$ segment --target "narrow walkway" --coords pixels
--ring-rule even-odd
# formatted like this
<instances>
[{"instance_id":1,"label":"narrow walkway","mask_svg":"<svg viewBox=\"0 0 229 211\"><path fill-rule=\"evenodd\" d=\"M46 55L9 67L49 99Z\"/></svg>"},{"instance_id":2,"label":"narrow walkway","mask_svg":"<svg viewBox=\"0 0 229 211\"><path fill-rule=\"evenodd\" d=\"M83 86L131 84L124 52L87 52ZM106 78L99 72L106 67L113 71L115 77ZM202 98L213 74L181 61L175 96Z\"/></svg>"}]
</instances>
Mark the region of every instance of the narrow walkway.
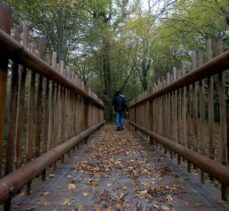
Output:
<instances>
[{"instance_id":1,"label":"narrow walkway","mask_svg":"<svg viewBox=\"0 0 229 211\"><path fill-rule=\"evenodd\" d=\"M49 177L46 182L42 182L37 178L33 183L31 196L24 196L23 190L13 201L13 210L51 210L55 211L64 210L97 210L105 210L109 211L114 210L182 210L229 210L229 204L225 203L220 200L220 192L208 184L200 185L199 178L190 174L186 173L185 169L180 166L176 165L175 161L168 159L157 147L150 145L137 134L133 131L128 129L124 131L118 132L114 131L114 125L105 125L103 128L91 137L87 144L81 146L72 157L67 159L64 164L58 163L56 172L48 171Z\"/></svg>"}]
</instances>

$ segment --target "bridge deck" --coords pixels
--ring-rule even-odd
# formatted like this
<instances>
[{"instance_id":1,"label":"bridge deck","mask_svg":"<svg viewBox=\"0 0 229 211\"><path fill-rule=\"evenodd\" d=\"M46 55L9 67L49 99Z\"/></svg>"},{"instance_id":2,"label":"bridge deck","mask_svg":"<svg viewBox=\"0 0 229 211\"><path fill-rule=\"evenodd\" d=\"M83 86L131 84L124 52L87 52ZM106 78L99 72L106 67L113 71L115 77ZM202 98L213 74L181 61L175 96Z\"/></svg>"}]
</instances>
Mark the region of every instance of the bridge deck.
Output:
<instances>
[{"instance_id":1,"label":"bridge deck","mask_svg":"<svg viewBox=\"0 0 229 211\"><path fill-rule=\"evenodd\" d=\"M67 158L64 163L57 163L57 171L48 170L48 178L46 182L41 182L38 178L33 181L32 188L33 192L30 196L26 196L23 190L13 201L13 210L117 210L153 210L184 210L229 210L229 204L220 200L220 192L210 184L200 185L199 176L186 173L185 168L176 164L175 160L167 159L165 154L162 153L159 148L148 144L138 135L128 129L121 132L114 131L114 125L107 125L90 138L88 144L80 146L72 156L71 158Z\"/></svg>"}]
</instances>

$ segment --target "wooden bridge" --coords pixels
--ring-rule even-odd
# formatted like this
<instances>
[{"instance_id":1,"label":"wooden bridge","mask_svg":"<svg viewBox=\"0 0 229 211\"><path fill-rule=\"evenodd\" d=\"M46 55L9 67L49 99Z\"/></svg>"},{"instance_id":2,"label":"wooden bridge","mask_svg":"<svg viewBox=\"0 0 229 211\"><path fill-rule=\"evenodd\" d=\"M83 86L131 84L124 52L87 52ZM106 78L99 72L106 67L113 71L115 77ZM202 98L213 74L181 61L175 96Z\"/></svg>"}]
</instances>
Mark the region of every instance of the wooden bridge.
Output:
<instances>
[{"instance_id":1,"label":"wooden bridge","mask_svg":"<svg viewBox=\"0 0 229 211\"><path fill-rule=\"evenodd\" d=\"M129 125L123 132L115 132L113 125L104 125L104 106L102 101L74 75L65 67L63 62L57 63L55 52L50 62L44 55L44 40L40 40L38 47L29 45L29 31L28 26L24 26L23 31L16 27L13 38L10 36L11 9L1 4L0 9L0 175L0 200L3 210L162 210L229 210L228 198L229 176L228 160L227 107L225 84L225 72L229 67L229 51L223 52L222 43L218 42L218 55L212 59L211 44L209 40L206 63L201 56L197 65L195 52L191 69L184 65L182 71L169 75L132 101L129 107ZM213 99L214 90L217 90L217 100ZM185 172L186 167L190 174ZM218 110L213 108L217 105Z\"/></svg>"}]
</instances>

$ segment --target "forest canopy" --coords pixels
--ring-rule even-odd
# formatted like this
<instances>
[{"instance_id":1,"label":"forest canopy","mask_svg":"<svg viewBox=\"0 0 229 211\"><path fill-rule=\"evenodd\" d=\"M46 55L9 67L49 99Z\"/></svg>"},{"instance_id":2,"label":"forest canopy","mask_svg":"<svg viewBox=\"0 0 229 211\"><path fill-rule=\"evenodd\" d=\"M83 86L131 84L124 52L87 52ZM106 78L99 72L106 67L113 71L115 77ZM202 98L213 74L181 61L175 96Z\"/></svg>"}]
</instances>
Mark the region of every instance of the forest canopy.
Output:
<instances>
[{"instance_id":1,"label":"forest canopy","mask_svg":"<svg viewBox=\"0 0 229 211\"><path fill-rule=\"evenodd\" d=\"M71 71L75 72L84 83L91 87L103 100L107 108L106 113L107 119L111 119L112 114L111 103L115 89L123 89L128 102L130 100L153 84L159 78L166 75L167 72L172 72L174 68L181 69L181 61L189 62L191 59L192 51L201 52L205 52L205 44L208 39L212 39L213 45L218 39L222 39L225 44L225 49L229 49L229 0L223 0L111 0L9 0L2 0L13 7L13 26L22 26L25 22L30 25L30 31L31 39L35 40L41 37L45 38L47 47L46 52L49 56L53 52L57 52L57 60L62 60L69 66Z\"/></svg>"}]
</instances>

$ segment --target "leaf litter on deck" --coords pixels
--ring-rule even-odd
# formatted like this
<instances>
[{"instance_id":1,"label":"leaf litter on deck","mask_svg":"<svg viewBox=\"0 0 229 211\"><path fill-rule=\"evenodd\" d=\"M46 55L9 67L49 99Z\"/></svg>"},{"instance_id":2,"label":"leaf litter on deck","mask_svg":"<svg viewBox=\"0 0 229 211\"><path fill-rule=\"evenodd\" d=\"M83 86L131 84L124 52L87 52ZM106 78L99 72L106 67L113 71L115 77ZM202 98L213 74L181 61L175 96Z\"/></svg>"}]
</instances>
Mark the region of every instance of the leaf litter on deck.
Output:
<instances>
[{"instance_id":1,"label":"leaf litter on deck","mask_svg":"<svg viewBox=\"0 0 229 211\"><path fill-rule=\"evenodd\" d=\"M81 172L81 176L75 180L79 182L84 181L86 185L94 186L91 191L86 191L91 195L97 210L104 208L115 208L119 210L138 210L154 208L154 210L175 210L172 205L174 199L178 197L183 191L179 185L173 184L168 184L163 178L163 176L169 173L170 169L167 167L162 167L156 162L152 162L152 159L156 160L160 158L157 157L153 158L153 146L148 145L144 145L138 136L134 135L131 131L127 130L123 132L116 132L113 125L107 125L94 136L93 142L89 147L87 151L88 153L85 159L75 164L75 170Z\"/></svg>"},{"instance_id":2,"label":"leaf litter on deck","mask_svg":"<svg viewBox=\"0 0 229 211\"><path fill-rule=\"evenodd\" d=\"M180 185L173 181L168 182L166 178L171 174L171 169L160 163L165 159L165 155L156 152L154 147L142 140L139 135L132 131L127 129L120 132L114 130L115 125L105 125L95 134L91 136L90 141L87 146L81 148L72 158L75 162L67 171L65 176L60 178L61 183L56 183L55 192L52 188L44 191L37 195L35 204L29 204L26 206L29 211L37 208L44 210L51 210L55 211L64 210L78 211L89 210L103 211L126 210L134 211L149 210L175 210L175 203L180 197L184 191ZM54 174L49 174L50 180L59 178L59 176ZM188 208L189 202L185 200L184 205ZM18 208L22 205L20 202L14 207Z\"/></svg>"}]
</instances>

